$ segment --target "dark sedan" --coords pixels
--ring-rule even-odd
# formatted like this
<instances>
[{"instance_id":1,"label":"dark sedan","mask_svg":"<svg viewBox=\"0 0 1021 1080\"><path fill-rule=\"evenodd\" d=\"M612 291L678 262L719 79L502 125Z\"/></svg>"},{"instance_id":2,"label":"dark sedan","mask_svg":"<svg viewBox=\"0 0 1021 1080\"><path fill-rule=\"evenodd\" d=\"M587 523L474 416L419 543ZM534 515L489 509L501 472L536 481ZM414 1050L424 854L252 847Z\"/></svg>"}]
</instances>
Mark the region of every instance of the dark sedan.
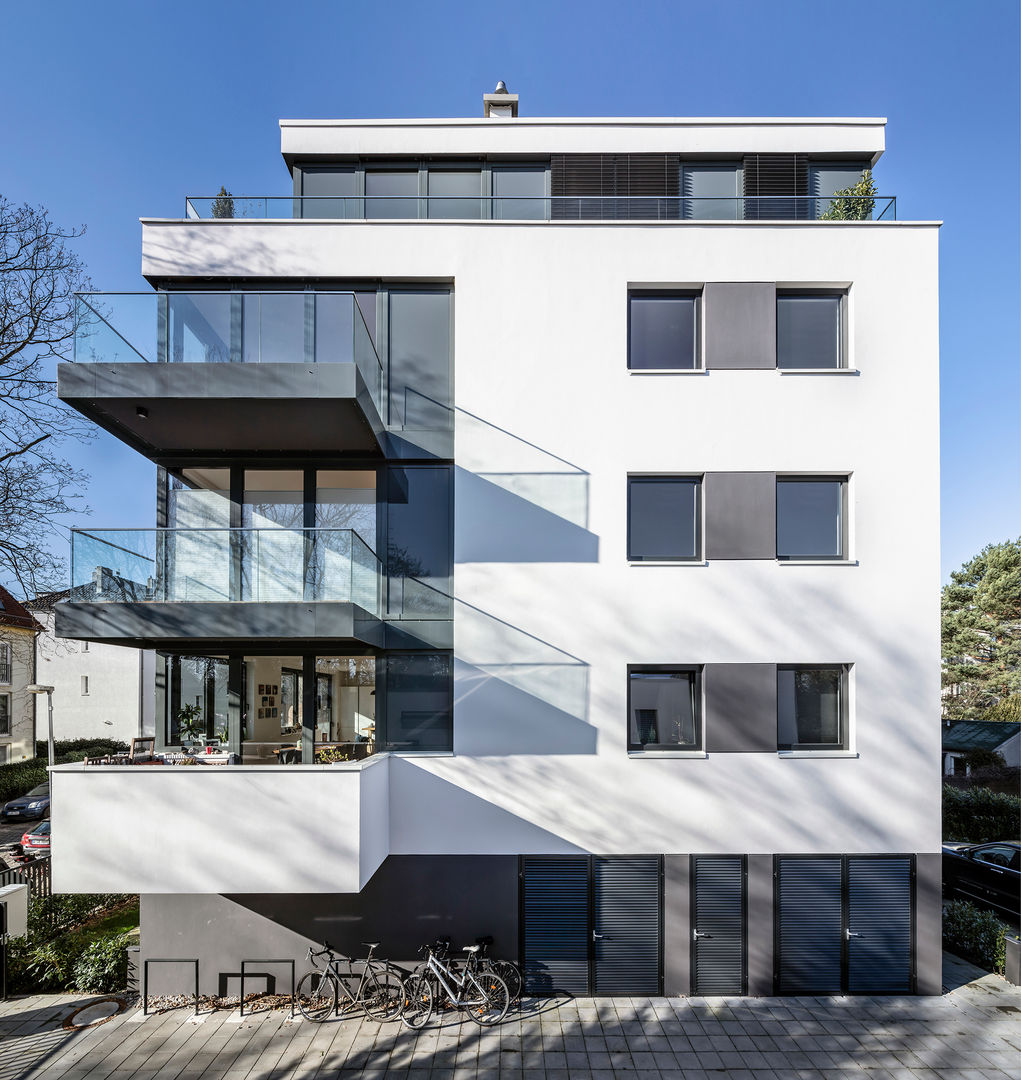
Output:
<instances>
[{"instance_id":1,"label":"dark sedan","mask_svg":"<svg viewBox=\"0 0 1021 1080\"><path fill-rule=\"evenodd\" d=\"M46 783L35 787L25 795L6 803L0 813L0 821L5 822L40 819L48 815L50 804L50 785Z\"/></svg>"},{"instance_id":2,"label":"dark sedan","mask_svg":"<svg viewBox=\"0 0 1021 1080\"><path fill-rule=\"evenodd\" d=\"M980 844L943 843L943 886L945 895L955 895L991 908L1016 920L1021 919L1021 844L1009 841Z\"/></svg>"}]
</instances>

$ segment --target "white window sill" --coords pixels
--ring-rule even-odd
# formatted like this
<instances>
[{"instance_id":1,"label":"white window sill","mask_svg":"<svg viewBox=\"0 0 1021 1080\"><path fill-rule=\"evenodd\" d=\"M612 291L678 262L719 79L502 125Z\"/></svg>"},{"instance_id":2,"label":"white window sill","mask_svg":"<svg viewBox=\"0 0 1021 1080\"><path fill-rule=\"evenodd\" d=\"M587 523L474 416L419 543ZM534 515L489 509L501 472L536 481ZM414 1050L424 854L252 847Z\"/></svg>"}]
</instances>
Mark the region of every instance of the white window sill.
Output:
<instances>
[{"instance_id":1,"label":"white window sill","mask_svg":"<svg viewBox=\"0 0 1021 1080\"><path fill-rule=\"evenodd\" d=\"M779 566L831 566L854 567L859 565L858 560L824 559L777 559L776 561Z\"/></svg>"},{"instance_id":2,"label":"white window sill","mask_svg":"<svg viewBox=\"0 0 1021 1080\"><path fill-rule=\"evenodd\" d=\"M850 750L801 750L797 751L778 751L778 757L784 759L838 758L845 759L856 759L860 756L857 752Z\"/></svg>"},{"instance_id":3,"label":"white window sill","mask_svg":"<svg viewBox=\"0 0 1021 1080\"><path fill-rule=\"evenodd\" d=\"M661 561L649 560L643 561L628 561L629 567L704 567L708 566L708 561L688 560L663 560Z\"/></svg>"},{"instance_id":4,"label":"white window sill","mask_svg":"<svg viewBox=\"0 0 1021 1080\"><path fill-rule=\"evenodd\" d=\"M681 751L649 750L647 751L628 751L628 758L633 760L650 759L674 758L689 759L708 759L708 754L703 751Z\"/></svg>"},{"instance_id":5,"label":"white window sill","mask_svg":"<svg viewBox=\"0 0 1021 1080\"><path fill-rule=\"evenodd\" d=\"M707 369L703 367L697 368L678 368L656 369L628 369L628 374L634 376L661 376L665 375L669 376L678 375L684 376L699 375L706 375L709 373Z\"/></svg>"},{"instance_id":6,"label":"white window sill","mask_svg":"<svg viewBox=\"0 0 1021 1080\"><path fill-rule=\"evenodd\" d=\"M842 368L778 368L774 369L781 375L833 375L856 376L860 375L860 369Z\"/></svg>"}]
</instances>

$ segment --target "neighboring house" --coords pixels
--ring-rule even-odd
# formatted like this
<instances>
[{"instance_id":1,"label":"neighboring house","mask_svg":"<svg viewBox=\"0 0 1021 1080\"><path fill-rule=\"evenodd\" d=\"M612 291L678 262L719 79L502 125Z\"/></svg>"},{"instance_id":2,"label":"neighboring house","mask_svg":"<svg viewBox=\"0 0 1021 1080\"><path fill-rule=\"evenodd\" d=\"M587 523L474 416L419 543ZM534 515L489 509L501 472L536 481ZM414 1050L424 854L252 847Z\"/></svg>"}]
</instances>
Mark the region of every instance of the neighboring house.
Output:
<instances>
[{"instance_id":1,"label":"neighboring house","mask_svg":"<svg viewBox=\"0 0 1021 1080\"><path fill-rule=\"evenodd\" d=\"M155 656L153 652L128 647L61 638L54 633L54 604L69 597L69 590L40 596L25 605L42 626L35 644L36 681L53 687L53 720L55 741L91 738L113 740L129 743L132 738L153 732L155 703ZM36 740L46 741L48 720L46 696L36 698Z\"/></svg>"},{"instance_id":2,"label":"neighboring house","mask_svg":"<svg viewBox=\"0 0 1021 1080\"><path fill-rule=\"evenodd\" d=\"M26 688L36 681L34 665L34 639L42 628L29 611L5 589L0 586L0 764L35 757L35 745L32 696Z\"/></svg>"},{"instance_id":3,"label":"neighboring house","mask_svg":"<svg viewBox=\"0 0 1021 1080\"><path fill-rule=\"evenodd\" d=\"M152 296L93 295L80 301L75 361L58 366L59 397L158 465L157 518L138 529L74 533L72 596L56 608L60 636L157 650L157 748L221 739L243 764L214 768L58 768L54 774L54 889L141 894L143 957L201 957L202 990L214 993L246 957L304 957L310 938L359 954L366 939L400 961L441 932L460 945L490 932L496 951L524 960L530 990L629 995L941 992L938 604L938 222L894 220L892 200L834 206L847 220L819 220L885 148L883 119L518 118L516 96L488 95L483 119L282 120L282 148L294 195L187 200L184 218L142 220L142 265Z\"/></svg>"},{"instance_id":4,"label":"neighboring house","mask_svg":"<svg viewBox=\"0 0 1021 1080\"><path fill-rule=\"evenodd\" d=\"M949 776L971 773L963 759L972 751L980 749L999 753L1004 759L1005 765L1012 767L1021 767L1021 722L971 721L960 721L944 726L942 739L943 759L943 774Z\"/></svg>"}]
</instances>

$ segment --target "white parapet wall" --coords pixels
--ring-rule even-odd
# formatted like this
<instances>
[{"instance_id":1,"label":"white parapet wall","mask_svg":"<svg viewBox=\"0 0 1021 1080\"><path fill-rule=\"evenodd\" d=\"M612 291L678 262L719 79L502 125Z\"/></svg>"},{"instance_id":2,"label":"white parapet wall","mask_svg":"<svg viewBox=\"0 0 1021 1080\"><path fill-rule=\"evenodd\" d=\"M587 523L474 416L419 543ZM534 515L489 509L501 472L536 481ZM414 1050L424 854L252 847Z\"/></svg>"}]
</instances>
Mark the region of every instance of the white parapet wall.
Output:
<instances>
[{"instance_id":1,"label":"white parapet wall","mask_svg":"<svg viewBox=\"0 0 1021 1080\"><path fill-rule=\"evenodd\" d=\"M306 766L55 766L51 771L52 866L54 892L196 893L357 893L388 854L388 759L383 755L354 765Z\"/></svg>"}]
</instances>

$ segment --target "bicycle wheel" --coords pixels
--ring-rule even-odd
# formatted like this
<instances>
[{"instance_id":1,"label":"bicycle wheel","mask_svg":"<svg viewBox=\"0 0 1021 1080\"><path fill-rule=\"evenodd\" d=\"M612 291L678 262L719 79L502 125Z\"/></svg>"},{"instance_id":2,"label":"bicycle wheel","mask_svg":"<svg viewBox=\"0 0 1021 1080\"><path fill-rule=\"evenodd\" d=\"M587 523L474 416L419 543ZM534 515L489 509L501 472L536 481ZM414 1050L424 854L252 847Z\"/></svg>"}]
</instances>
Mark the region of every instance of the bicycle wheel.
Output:
<instances>
[{"instance_id":1,"label":"bicycle wheel","mask_svg":"<svg viewBox=\"0 0 1021 1080\"><path fill-rule=\"evenodd\" d=\"M299 1011L304 1018L313 1022L321 1022L331 1015L337 1006L337 986L332 976L316 970L308 972L299 979L295 994Z\"/></svg>"},{"instance_id":2,"label":"bicycle wheel","mask_svg":"<svg viewBox=\"0 0 1021 1080\"><path fill-rule=\"evenodd\" d=\"M368 1016L381 1021L396 1019L401 1012L404 1004L404 985L397 975L387 970L370 970L364 987L362 1004L365 1012Z\"/></svg>"},{"instance_id":3,"label":"bicycle wheel","mask_svg":"<svg viewBox=\"0 0 1021 1080\"><path fill-rule=\"evenodd\" d=\"M503 979L507 986L512 1003L520 997L522 989L522 977L517 965L511 961L501 960L488 961L487 968Z\"/></svg>"},{"instance_id":4,"label":"bicycle wheel","mask_svg":"<svg viewBox=\"0 0 1021 1080\"><path fill-rule=\"evenodd\" d=\"M510 998L508 987L502 978L489 971L482 971L469 976L468 983L472 988L474 1000L464 1006L469 1018L481 1026L492 1026L503 1020L509 1010Z\"/></svg>"},{"instance_id":5,"label":"bicycle wheel","mask_svg":"<svg viewBox=\"0 0 1021 1080\"><path fill-rule=\"evenodd\" d=\"M414 1030L422 1029L428 1022L433 1012L433 993L430 979L423 973L416 973L409 977L404 983L404 992L400 1017L402 1022L408 1027Z\"/></svg>"}]
</instances>

